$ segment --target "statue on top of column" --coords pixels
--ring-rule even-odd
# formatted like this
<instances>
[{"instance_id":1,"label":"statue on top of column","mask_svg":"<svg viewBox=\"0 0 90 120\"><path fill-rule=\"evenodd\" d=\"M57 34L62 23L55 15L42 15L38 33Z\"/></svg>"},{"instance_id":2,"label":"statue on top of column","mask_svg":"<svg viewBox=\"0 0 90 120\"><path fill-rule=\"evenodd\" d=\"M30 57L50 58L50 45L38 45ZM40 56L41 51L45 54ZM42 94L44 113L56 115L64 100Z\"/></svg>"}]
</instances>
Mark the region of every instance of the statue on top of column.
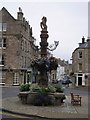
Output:
<instances>
[{"instance_id":1,"label":"statue on top of column","mask_svg":"<svg viewBox=\"0 0 90 120\"><path fill-rule=\"evenodd\" d=\"M46 26L47 18L44 16L43 15L42 22L40 24L42 31L48 30L47 29L47 24Z\"/></svg>"},{"instance_id":2,"label":"statue on top of column","mask_svg":"<svg viewBox=\"0 0 90 120\"><path fill-rule=\"evenodd\" d=\"M19 8L19 12L22 12L22 10L20 6Z\"/></svg>"}]
</instances>

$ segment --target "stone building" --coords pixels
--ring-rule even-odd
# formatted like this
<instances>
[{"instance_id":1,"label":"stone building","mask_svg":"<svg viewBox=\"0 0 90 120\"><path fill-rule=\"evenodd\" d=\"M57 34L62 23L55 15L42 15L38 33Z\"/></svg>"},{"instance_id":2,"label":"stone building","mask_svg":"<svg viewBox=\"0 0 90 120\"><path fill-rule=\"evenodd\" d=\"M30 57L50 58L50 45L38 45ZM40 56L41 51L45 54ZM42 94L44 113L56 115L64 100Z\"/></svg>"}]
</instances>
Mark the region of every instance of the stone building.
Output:
<instances>
[{"instance_id":1,"label":"stone building","mask_svg":"<svg viewBox=\"0 0 90 120\"><path fill-rule=\"evenodd\" d=\"M90 77L90 38L87 39L85 43L85 39L83 36L82 41L82 43L79 43L79 47L75 49L73 53L72 54L72 72L75 74L73 74L75 78L75 85L78 86L85 86L90 85L90 79L89 81Z\"/></svg>"},{"instance_id":2,"label":"stone building","mask_svg":"<svg viewBox=\"0 0 90 120\"><path fill-rule=\"evenodd\" d=\"M65 64L63 59L62 61L59 57L58 62L57 75L57 80L63 80L64 79L65 71Z\"/></svg>"},{"instance_id":3,"label":"stone building","mask_svg":"<svg viewBox=\"0 0 90 120\"><path fill-rule=\"evenodd\" d=\"M22 83L26 83L30 82L32 76L31 71L30 64L32 60L38 57L38 46L35 45L35 43L36 39L32 36L32 28L29 24L29 22L27 22L23 16L25 16L24 15L21 8L19 8L19 12L17 12L17 19L16 19L3 7L0 12L0 84L13 85L18 85Z\"/></svg>"},{"instance_id":4,"label":"stone building","mask_svg":"<svg viewBox=\"0 0 90 120\"><path fill-rule=\"evenodd\" d=\"M63 80L65 76L70 76L70 75L72 71L72 63L71 65L68 61L62 60L59 58L58 61L58 67L57 72L57 76L59 80Z\"/></svg>"},{"instance_id":5,"label":"stone building","mask_svg":"<svg viewBox=\"0 0 90 120\"><path fill-rule=\"evenodd\" d=\"M65 75L70 76L70 75L72 72L72 64L67 61L63 61L64 63Z\"/></svg>"}]
</instances>

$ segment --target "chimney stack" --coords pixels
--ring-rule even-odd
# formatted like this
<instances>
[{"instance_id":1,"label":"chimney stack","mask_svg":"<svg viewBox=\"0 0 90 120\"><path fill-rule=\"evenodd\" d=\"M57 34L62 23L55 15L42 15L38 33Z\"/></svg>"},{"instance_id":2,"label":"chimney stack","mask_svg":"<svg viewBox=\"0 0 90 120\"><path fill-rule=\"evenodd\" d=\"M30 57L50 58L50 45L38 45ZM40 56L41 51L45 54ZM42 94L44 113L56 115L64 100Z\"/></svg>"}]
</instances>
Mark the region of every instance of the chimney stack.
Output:
<instances>
[{"instance_id":1,"label":"chimney stack","mask_svg":"<svg viewBox=\"0 0 90 120\"><path fill-rule=\"evenodd\" d=\"M23 13L21 8L19 6L19 12L17 14L17 19L22 21L23 19Z\"/></svg>"},{"instance_id":2,"label":"chimney stack","mask_svg":"<svg viewBox=\"0 0 90 120\"><path fill-rule=\"evenodd\" d=\"M85 43L85 39L83 35L82 42L83 45Z\"/></svg>"}]
</instances>

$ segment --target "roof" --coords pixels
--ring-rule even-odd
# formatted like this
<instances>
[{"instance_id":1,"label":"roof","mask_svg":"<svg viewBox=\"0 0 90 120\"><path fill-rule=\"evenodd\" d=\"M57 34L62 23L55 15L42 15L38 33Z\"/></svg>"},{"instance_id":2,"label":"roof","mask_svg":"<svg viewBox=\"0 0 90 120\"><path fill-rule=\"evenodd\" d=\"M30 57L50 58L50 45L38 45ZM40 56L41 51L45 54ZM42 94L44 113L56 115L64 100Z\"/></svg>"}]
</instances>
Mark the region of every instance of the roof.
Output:
<instances>
[{"instance_id":1,"label":"roof","mask_svg":"<svg viewBox=\"0 0 90 120\"><path fill-rule=\"evenodd\" d=\"M79 47L74 50L73 53L78 49L90 49L90 38L88 38L86 42L82 43L79 43Z\"/></svg>"},{"instance_id":2,"label":"roof","mask_svg":"<svg viewBox=\"0 0 90 120\"><path fill-rule=\"evenodd\" d=\"M3 12L7 14L14 20L16 20L8 11L4 6L0 11L1 12Z\"/></svg>"},{"instance_id":3,"label":"roof","mask_svg":"<svg viewBox=\"0 0 90 120\"><path fill-rule=\"evenodd\" d=\"M61 60L60 57L58 60L58 64L61 66L65 66L67 64L65 60Z\"/></svg>"},{"instance_id":4,"label":"roof","mask_svg":"<svg viewBox=\"0 0 90 120\"><path fill-rule=\"evenodd\" d=\"M87 39L87 42L83 43L80 44L79 48L90 48L90 39Z\"/></svg>"}]
</instances>

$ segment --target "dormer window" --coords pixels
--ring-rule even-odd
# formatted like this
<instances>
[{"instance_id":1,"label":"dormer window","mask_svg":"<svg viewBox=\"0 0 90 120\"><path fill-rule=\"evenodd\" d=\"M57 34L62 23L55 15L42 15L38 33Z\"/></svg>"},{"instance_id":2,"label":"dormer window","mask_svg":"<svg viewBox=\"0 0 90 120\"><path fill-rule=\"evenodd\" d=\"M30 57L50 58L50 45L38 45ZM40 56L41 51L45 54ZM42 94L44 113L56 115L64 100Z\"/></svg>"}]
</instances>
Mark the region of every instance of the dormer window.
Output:
<instances>
[{"instance_id":1,"label":"dormer window","mask_svg":"<svg viewBox=\"0 0 90 120\"><path fill-rule=\"evenodd\" d=\"M79 58L82 58L82 51L79 51Z\"/></svg>"}]
</instances>

